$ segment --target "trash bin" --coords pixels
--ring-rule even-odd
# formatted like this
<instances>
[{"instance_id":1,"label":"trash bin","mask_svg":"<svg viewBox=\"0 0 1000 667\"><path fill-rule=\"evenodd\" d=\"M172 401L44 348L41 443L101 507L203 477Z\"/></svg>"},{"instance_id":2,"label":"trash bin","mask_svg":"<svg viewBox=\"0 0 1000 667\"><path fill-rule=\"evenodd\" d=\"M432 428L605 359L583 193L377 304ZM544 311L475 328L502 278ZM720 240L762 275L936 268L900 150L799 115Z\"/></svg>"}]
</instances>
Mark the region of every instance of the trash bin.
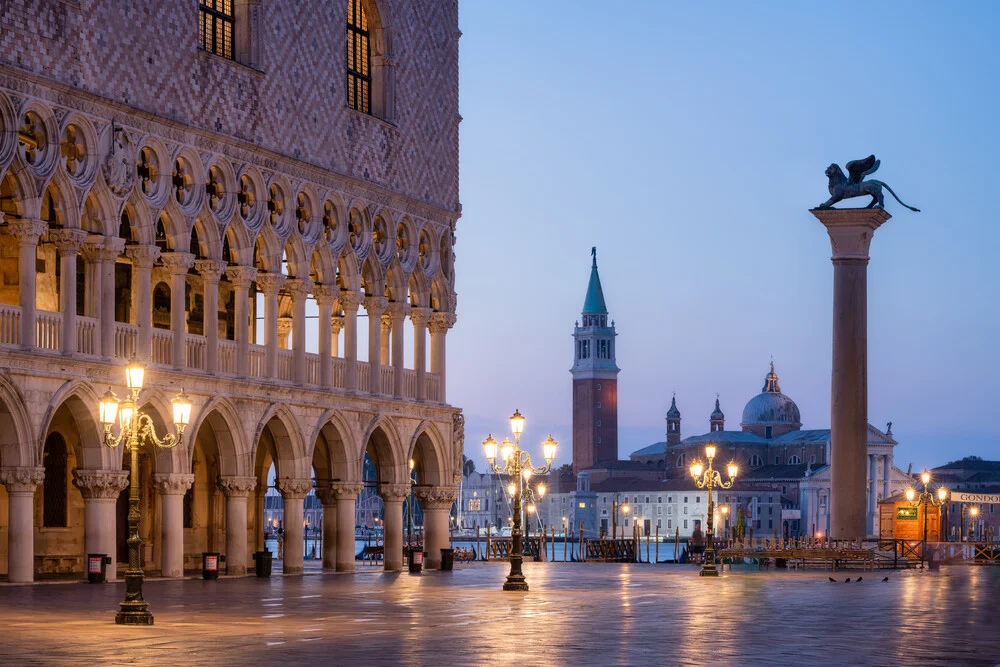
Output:
<instances>
[{"instance_id":1,"label":"trash bin","mask_svg":"<svg viewBox=\"0 0 1000 667\"><path fill-rule=\"evenodd\" d=\"M422 550L411 548L409 551L409 572L412 574L419 574L422 569L423 554Z\"/></svg>"},{"instance_id":2,"label":"trash bin","mask_svg":"<svg viewBox=\"0 0 1000 667\"><path fill-rule=\"evenodd\" d=\"M225 561L225 557L216 552L203 552L203 579L208 580L214 580L218 578L219 570L219 564Z\"/></svg>"},{"instance_id":3,"label":"trash bin","mask_svg":"<svg viewBox=\"0 0 1000 667\"><path fill-rule=\"evenodd\" d=\"M441 560L440 571L453 571L454 563L455 552L453 548L441 548Z\"/></svg>"},{"instance_id":4,"label":"trash bin","mask_svg":"<svg viewBox=\"0 0 1000 667\"><path fill-rule=\"evenodd\" d=\"M110 556L103 554L87 554L87 577L89 583L105 583L106 579L106 568L111 562Z\"/></svg>"},{"instance_id":5,"label":"trash bin","mask_svg":"<svg viewBox=\"0 0 1000 667\"><path fill-rule=\"evenodd\" d=\"M253 558L255 562L255 573L258 578L269 578L271 575L273 554L269 551L258 551L253 554Z\"/></svg>"}]
</instances>

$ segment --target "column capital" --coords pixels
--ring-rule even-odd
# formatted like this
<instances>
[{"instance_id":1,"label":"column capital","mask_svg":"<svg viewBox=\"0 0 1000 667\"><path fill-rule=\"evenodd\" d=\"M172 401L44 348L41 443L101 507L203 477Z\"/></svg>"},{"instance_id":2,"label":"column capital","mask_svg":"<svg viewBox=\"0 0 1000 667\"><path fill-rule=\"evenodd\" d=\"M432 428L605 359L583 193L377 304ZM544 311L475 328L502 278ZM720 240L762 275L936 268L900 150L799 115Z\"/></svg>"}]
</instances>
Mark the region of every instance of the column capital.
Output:
<instances>
[{"instance_id":1,"label":"column capital","mask_svg":"<svg viewBox=\"0 0 1000 667\"><path fill-rule=\"evenodd\" d=\"M296 278L286 280L285 285L286 289L291 293L293 300L298 300L306 297L314 288L314 284L311 280Z\"/></svg>"},{"instance_id":2,"label":"column capital","mask_svg":"<svg viewBox=\"0 0 1000 667\"><path fill-rule=\"evenodd\" d=\"M304 498L313 487L311 479L282 478L275 481L275 486L285 499Z\"/></svg>"},{"instance_id":3,"label":"column capital","mask_svg":"<svg viewBox=\"0 0 1000 667\"><path fill-rule=\"evenodd\" d=\"M160 259L164 266L167 267L172 275L186 275L189 269L194 265L195 257L193 254L184 252L172 251L162 253Z\"/></svg>"},{"instance_id":4,"label":"column capital","mask_svg":"<svg viewBox=\"0 0 1000 667\"><path fill-rule=\"evenodd\" d=\"M56 245L61 254L75 254L79 251L81 246L87 241L88 233L82 230L76 229L50 229L48 233L48 239Z\"/></svg>"},{"instance_id":5,"label":"column capital","mask_svg":"<svg viewBox=\"0 0 1000 667\"><path fill-rule=\"evenodd\" d=\"M832 260L868 260L870 243L875 230L891 218L890 214L883 209L868 208L852 209L834 209L811 209L811 213L825 226L830 237L833 254Z\"/></svg>"},{"instance_id":6,"label":"column capital","mask_svg":"<svg viewBox=\"0 0 1000 667\"><path fill-rule=\"evenodd\" d=\"M451 505L457 500L458 495L458 491L457 487L445 486L433 486L429 487L417 487L416 494L422 505L425 509L450 509Z\"/></svg>"},{"instance_id":7,"label":"column capital","mask_svg":"<svg viewBox=\"0 0 1000 667\"><path fill-rule=\"evenodd\" d=\"M81 255L86 261L93 262L115 261L122 251L121 248L111 246L104 239L99 239L95 241L89 241L81 246L80 251Z\"/></svg>"},{"instance_id":8,"label":"column capital","mask_svg":"<svg viewBox=\"0 0 1000 667\"><path fill-rule=\"evenodd\" d=\"M389 302L386 308L386 313L395 321L402 321L410 312L411 307L409 303L393 301L394 302Z\"/></svg>"},{"instance_id":9,"label":"column capital","mask_svg":"<svg viewBox=\"0 0 1000 667\"><path fill-rule=\"evenodd\" d=\"M193 473L168 473L166 474L154 474L152 477L153 487L160 495L183 495L192 487L195 477Z\"/></svg>"},{"instance_id":10,"label":"column capital","mask_svg":"<svg viewBox=\"0 0 1000 667\"><path fill-rule=\"evenodd\" d=\"M315 492L325 510L330 507L336 505L336 495L329 481L317 481L317 485L315 488Z\"/></svg>"},{"instance_id":11,"label":"column capital","mask_svg":"<svg viewBox=\"0 0 1000 667\"><path fill-rule=\"evenodd\" d=\"M418 307L411 307L410 312L410 317L413 324L418 327L426 326L433 313L432 308Z\"/></svg>"},{"instance_id":12,"label":"column capital","mask_svg":"<svg viewBox=\"0 0 1000 667\"><path fill-rule=\"evenodd\" d=\"M232 498L247 497L258 487L258 481L256 477L250 476L220 476L218 483L219 487L227 498Z\"/></svg>"},{"instance_id":13,"label":"column capital","mask_svg":"<svg viewBox=\"0 0 1000 667\"><path fill-rule=\"evenodd\" d=\"M125 247L125 254L131 259L134 266L148 269L152 267L155 262L160 256L160 249L154 245L134 245Z\"/></svg>"},{"instance_id":14,"label":"column capital","mask_svg":"<svg viewBox=\"0 0 1000 667\"><path fill-rule=\"evenodd\" d=\"M293 317L279 317L277 323L277 330L279 335L288 335L292 331L293 325Z\"/></svg>"},{"instance_id":15,"label":"column capital","mask_svg":"<svg viewBox=\"0 0 1000 667\"><path fill-rule=\"evenodd\" d=\"M383 296L366 296L364 299L364 305L369 317L381 316L389 303L387 297Z\"/></svg>"},{"instance_id":16,"label":"column capital","mask_svg":"<svg viewBox=\"0 0 1000 667\"><path fill-rule=\"evenodd\" d=\"M443 333L454 326L456 322L456 316L454 313L442 312L435 312L429 317L428 324L431 333Z\"/></svg>"},{"instance_id":17,"label":"column capital","mask_svg":"<svg viewBox=\"0 0 1000 667\"><path fill-rule=\"evenodd\" d=\"M116 471L88 470L76 469L73 474L74 478L73 483L81 492L84 498L118 499L119 494L129 486L128 471Z\"/></svg>"},{"instance_id":18,"label":"column capital","mask_svg":"<svg viewBox=\"0 0 1000 667\"><path fill-rule=\"evenodd\" d=\"M7 224L7 230L21 243L37 244L38 240L47 230L48 226L46 222L40 220L24 219L10 220Z\"/></svg>"},{"instance_id":19,"label":"column capital","mask_svg":"<svg viewBox=\"0 0 1000 667\"><path fill-rule=\"evenodd\" d=\"M356 312L364 299L364 296L361 292L353 290L341 290L337 298L345 312Z\"/></svg>"},{"instance_id":20,"label":"column capital","mask_svg":"<svg viewBox=\"0 0 1000 667\"><path fill-rule=\"evenodd\" d=\"M354 500L363 489L363 484L359 482L331 482L330 487L338 500Z\"/></svg>"},{"instance_id":21,"label":"column capital","mask_svg":"<svg viewBox=\"0 0 1000 667\"><path fill-rule=\"evenodd\" d=\"M227 270L228 264L225 260L205 259L197 259L194 263L195 268L205 281L212 282L218 282L221 278L222 274Z\"/></svg>"},{"instance_id":22,"label":"column capital","mask_svg":"<svg viewBox=\"0 0 1000 667\"><path fill-rule=\"evenodd\" d=\"M315 299L319 305L328 304L332 304L339 296L339 289L334 286L321 284L314 284L312 288L312 292Z\"/></svg>"},{"instance_id":23,"label":"column capital","mask_svg":"<svg viewBox=\"0 0 1000 667\"><path fill-rule=\"evenodd\" d=\"M259 272L256 277L257 287L267 296L276 295L287 280L287 276L279 273Z\"/></svg>"},{"instance_id":24,"label":"column capital","mask_svg":"<svg viewBox=\"0 0 1000 667\"><path fill-rule=\"evenodd\" d=\"M22 467L15 467L13 468L0 468L0 484L6 486L8 493L16 495L25 494L33 494L37 486L43 482L44 478L44 468Z\"/></svg>"},{"instance_id":25,"label":"column capital","mask_svg":"<svg viewBox=\"0 0 1000 667\"><path fill-rule=\"evenodd\" d=\"M257 278L258 272L255 267L240 265L234 265L228 267L225 272L226 275L235 287L248 288L253 281Z\"/></svg>"},{"instance_id":26,"label":"column capital","mask_svg":"<svg viewBox=\"0 0 1000 667\"><path fill-rule=\"evenodd\" d=\"M344 316L333 316L331 319L331 331L334 336L338 335L344 325Z\"/></svg>"},{"instance_id":27,"label":"column capital","mask_svg":"<svg viewBox=\"0 0 1000 667\"><path fill-rule=\"evenodd\" d=\"M378 492L384 502L401 502L407 497L411 490L410 484L378 484Z\"/></svg>"}]
</instances>

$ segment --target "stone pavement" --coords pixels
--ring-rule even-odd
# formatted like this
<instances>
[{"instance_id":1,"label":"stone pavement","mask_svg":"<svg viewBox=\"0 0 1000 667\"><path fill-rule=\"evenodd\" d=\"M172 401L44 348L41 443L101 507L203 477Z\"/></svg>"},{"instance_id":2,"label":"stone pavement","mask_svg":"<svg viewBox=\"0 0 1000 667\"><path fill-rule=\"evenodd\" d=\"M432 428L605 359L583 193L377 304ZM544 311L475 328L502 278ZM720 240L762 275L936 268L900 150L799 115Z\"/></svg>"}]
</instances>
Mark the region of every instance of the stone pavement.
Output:
<instances>
[{"instance_id":1,"label":"stone pavement","mask_svg":"<svg viewBox=\"0 0 1000 667\"><path fill-rule=\"evenodd\" d=\"M717 580L698 578L695 567L604 564L525 563L531 591L526 594L501 592L506 563L462 564L454 573L334 575L148 582L144 589L157 623L151 627L119 627L112 620L125 585L70 583L0 587L0 665L189 665L214 664L515 665L704 665L843 665L1000 664L1000 569L953 567L936 572L838 572L832 584L827 571L729 572ZM848 575L863 582L843 583Z\"/></svg>"}]
</instances>

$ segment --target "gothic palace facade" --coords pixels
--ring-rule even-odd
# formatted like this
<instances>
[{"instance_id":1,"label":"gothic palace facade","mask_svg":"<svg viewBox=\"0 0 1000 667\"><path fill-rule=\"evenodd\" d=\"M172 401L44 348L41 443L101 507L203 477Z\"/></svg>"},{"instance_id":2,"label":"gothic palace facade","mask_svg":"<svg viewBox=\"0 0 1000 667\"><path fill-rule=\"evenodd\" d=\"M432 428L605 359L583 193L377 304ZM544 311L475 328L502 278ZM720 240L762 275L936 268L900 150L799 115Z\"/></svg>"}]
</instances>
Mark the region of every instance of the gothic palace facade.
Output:
<instances>
[{"instance_id":1,"label":"gothic palace facade","mask_svg":"<svg viewBox=\"0 0 1000 667\"><path fill-rule=\"evenodd\" d=\"M377 489L385 503L387 569L402 567L402 500L410 490L409 461L413 459L425 514L430 567L448 538L448 518L462 464L462 415L445 400L446 335L455 322L454 245L458 217L458 0L215 0L127 3L110 0L11 0L0 15L0 554L0 572L13 581L31 581L37 574L82 572L86 552L120 553L125 528L120 499L129 482L122 451L104 446L97 402L109 386L123 394L123 364L135 355L149 368L139 403L163 432L172 431L169 400L183 388L195 405L181 445L169 450L144 449L140 469L144 567L165 576L179 576L208 550L227 554L229 573L245 573L252 552L263 548L265 476L273 463L287 518L285 572L302 572L302 499L315 487L324 508L324 567L354 568L354 501L365 484ZM365 452L375 463L377 479L362 479ZM358 348L361 327L367 330L367 351ZM316 317L319 344L306 331Z\"/></svg>"}]
</instances>

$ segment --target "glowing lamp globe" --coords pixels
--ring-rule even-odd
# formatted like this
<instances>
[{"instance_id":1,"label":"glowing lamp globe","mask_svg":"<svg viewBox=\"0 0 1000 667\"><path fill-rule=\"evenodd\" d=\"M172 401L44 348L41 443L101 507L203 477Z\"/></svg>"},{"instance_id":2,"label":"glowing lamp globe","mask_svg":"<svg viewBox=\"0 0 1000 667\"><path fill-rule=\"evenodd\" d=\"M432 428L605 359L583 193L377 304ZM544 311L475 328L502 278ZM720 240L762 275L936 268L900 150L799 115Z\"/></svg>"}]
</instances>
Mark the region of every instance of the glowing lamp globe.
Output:
<instances>
[{"instance_id":1,"label":"glowing lamp globe","mask_svg":"<svg viewBox=\"0 0 1000 667\"><path fill-rule=\"evenodd\" d=\"M938 497L941 502L945 501L948 495L948 489L944 487L939 487L938 492Z\"/></svg>"},{"instance_id":2,"label":"glowing lamp globe","mask_svg":"<svg viewBox=\"0 0 1000 667\"><path fill-rule=\"evenodd\" d=\"M738 473L738 467L734 461L728 465L727 470L730 478L735 478Z\"/></svg>"},{"instance_id":3,"label":"glowing lamp globe","mask_svg":"<svg viewBox=\"0 0 1000 667\"><path fill-rule=\"evenodd\" d=\"M630 510L630 507L626 500L626 503L622 506L622 510L624 514L629 514Z\"/></svg>"},{"instance_id":4,"label":"glowing lamp globe","mask_svg":"<svg viewBox=\"0 0 1000 667\"><path fill-rule=\"evenodd\" d=\"M490 464L493 465L497 455L498 443L490 433L488 437L483 443L485 456Z\"/></svg>"},{"instance_id":5,"label":"glowing lamp globe","mask_svg":"<svg viewBox=\"0 0 1000 667\"><path fill-rule=\"evenodd\" d=\"M550 466L556 455L557 442L552 437L550 433L546 440L542 443L543 457Z\"/></svg>"},{"instance_id":6,"label":"glowing lamp globe","mask_svg":"<svg viewBox=\"0 0 1000 667\"><path fill-rule=\"evenodd\" d=\"M136 412L136 404L130 400L125 400L120 406L118 413L121 428L126 429L131 428L132 422Z\"/></svg>"},{"instance_id":7,"label":"glowing lamp globe","mask_svg":"<svg viewBox=\"0 0 1000 667\"><path fill-rule=\"evenodd\" d=\"M970 515L974 517L978 515L979 509L978 507L974 506L970 508Z\"/></svg>"},{"instance_id":8,"label":"glowing lamp globe","mask_svg":"<svg viewBox=\"0 0 1000 667\"><path fill-rule=\"evenodd\" d=\"M540 484L537 488L540 497L544 497L547 491L546 487L544 484Z\"/></svg>"},{"instance_id":9,"label":"glowing lamp globe","mask_svg":"<svg viewBox=\"0 0 1000 667\"><path fill-rule=\"evenodd\" d=\"M511 483L510 483L507 488L507 490L509 495L513 495L515 493L516 489L516 488L515 484Z\"/></svg>"},{"instance_id":10,"label":"glowing lamp globe","mask_svg":"<svg viewBox=\"0 0 1000 667\"><path fill-rule=\"evenodd\" d=\"M931 480L931 476L929 472L925 471L921 474L921 480L924 485L925 485L929 484Z\"/></svg>"},{"instance_id":11,"label":"glowing lamp globe","mask_svg":"<svg viewBox=\"0 0 1000 667\"><path fill-rule=\"evenodd\" d=\"M700 477L703 471L703 465L699 462L694 462L690 467L690 472L693 478L697 478Z\"/></svg>"},{"instance_id":12,"label":"glowing lamp globe","mask_svg":"<svg viewBox=\"0 0 1000 667\"><path fill-rule=\"evenodd\" d=\"M109 386L108 391L103 395L99 402L99 418L102 426L109 427L115 422L117 415L119 402L117 398Z\"/></svg>"},{"instance_id":13,"label":"glowing lamp globe","mask_svg":"<svg viewBox=\"0 0 1000 667\"><path fill-rule=\"evenodd\" d=\"M907 500L912 502L914 499L916 494L915 493L914 489L910 488L908 488L905 492L905 496Z\"/></svg>"},{"instance_id":14,"label":"glowing lamp globe","mask_svg":"<svg viewBox=\"0 0 1000 667\"><path fill-rule=\"evenodd\" d=\"M510 423L512 432L515 436L519 436L523 431L525 419L517 409L515 412L510 418Z\"/></svg>"},{"instance_id":15,"label":"glowing lamp globe","mask_svg":"<svg viewBox=\"0 0 1000 667\"><path fill-rule=\"evenodd\" d=\"M706 455L709 459L714 459L716 452L716 445L710 444L705 447Z\"/></svg>"},{"instance_id":16,"label":"glowing lamp globe","mask_svg":"<svg viewBox=\"0 0 1000 667\"><path fill-rule=\"evenodd\" d=\"M514 445L510 442L509 438L505 438L503 442L500 446L500 450L502 461L507 462L512 457L514 449Z\"/></svg>"},{"instance_id":17,"label":"glowing lamp globe","mask_svg":"<svg viewBox=\"0 0 1000 667\"><path fill-rule=\"evenodd\" d=\"M183 390L172 400L173 414L173 421L179 433L182 433L187 425L189 424L192 406L191 402L186 394Z\"/></svg>"},{"instance_id":18,"label":"glowing lamp globe","mask_svg":"<svg viewBox=\"0 0 1000 667\"><path fill-rule=\"evenodd\" d=\"M134 356L125 367L126 381L127 387L135 392L141 391L144 380L144 374L145 370L143 365Z\"/></svg>"}]
</instances>

